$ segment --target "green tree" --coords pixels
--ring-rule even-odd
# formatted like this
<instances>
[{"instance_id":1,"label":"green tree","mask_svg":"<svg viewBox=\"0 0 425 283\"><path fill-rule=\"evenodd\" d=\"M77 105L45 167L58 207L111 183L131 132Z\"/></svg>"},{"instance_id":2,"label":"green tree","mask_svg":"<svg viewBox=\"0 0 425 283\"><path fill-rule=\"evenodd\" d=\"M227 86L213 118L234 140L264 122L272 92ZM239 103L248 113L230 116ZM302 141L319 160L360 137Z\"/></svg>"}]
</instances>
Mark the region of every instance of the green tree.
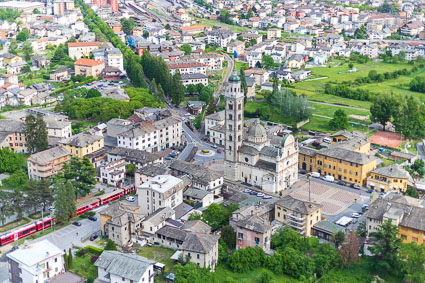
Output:
<instances>
[{"instance_id":1,"label":"green tree","mask_svg":"<svg viewBox=\"0 0 425 283\"><path fill-rule=\"evenodd\" d=\"M233 22L230 17L231 17L230 12L228 10L224 9L223 8L220 12L219 19L219 21L224 22L222 23L231 24L232 26Z\"/></svg>"},{"instance_id":2,"label":"green tree","mask_svg":"<svg viewBox=\"0 0 425 283\"><path fill-rule=\"evenodd\" d=\"M68 261L68 256L65 248L64 251L64 260L65 270L67 271L69 270Z\"/></svg>"},{"instance_id":3,"label":"green tree","mask_svg":"<svg viewBox=\"0 0 425 283\"><path fill-rule=\"evenodd\" d=\"M393 124L395 125L396 132L401 134L408 139L412 138L423 137L424 135L425 124L424 123L425 109L424 105L420 102L418 98L410 95L399 101L399 105L397 114L394 118Z\"/></svg>"},{"instance_id":4,"label":"green tree","mask_svg":"<svg viewBox=\"0 0 425 283\"><path fill-rule=\"evenodd\" d=\"M9 53L17 55L15 54L17 54L17 50L18 46L16 39L12 39L14 38L10 39L9 52Z\"/></svg>"},{"instance_id":5,"label":"green tree","mask_svg":"<svg viewBox=\"0 0 425 283\"><path fill-rule=\"evenodd\" d=\"M210 100L207 107L206 112L205 114L208 115L215 113L217 110L217 105L215 104L215 100L213 96L212 97L211 95Z\"/></svg>"},{"instance_id":6,"label":"green tree","mask_svg":"<svg viewBox=\"0 0 425 283\"><path fill-rule=\"evenodd\" d=\"M68 268L71 269L73 268L73 258L71 248L69 248L68 256L67 261L68 259Z\"/></svg>"},{"instance_id":7,"label":"green tree","mask_svg":"<svg viewBox=\"0 0 425 283\"><path fill-rule=\"evenodd\" d=\"M134 176L136 169L136 165L134 164L128 164L126 170L126 174L132 177L134 177Z\"/></svg>"},{"instance_id":8,"label":"green tree","mask_svg":"<svg viewBox=\"0 0 425 283\"><path fill-rule=\"evenodd\" d=\"M20 190L13 190L11 194L11 201L13 205L13 210L17 215L17 217L18 219L22 219L24 210L25 210L26 206L25 201L25 197L22 191Z\"/></svg>"},{"instance_id":9,"label":"green tree","mask_svg":"<svg viewBox=\"0 0 425 283\"><path fill-rule=\"evenodd\" d=\"M122 29L125 34L130 35L133 29L136 25L136 24L133 18L125 19L124 17L121 21Z\"/></svg>"},{"instance_id":10,"label":"green tree","mask_svg":"<svg viewBox=\"0 0 425 283\"><path fill-rule=\"evenodd\" d=\"M111 250L116 251L117 249L115 242L110 239L108 239L106 244L104 250Z\"/></svg>"},{"instance_id":11,"label":"green tree","mask_svg":"<svg viewBox=\"0 0 425 283\"><path fill-rule=\"evenodd\" d=\"M233 228L229 225L226 225L222 227L221 232L221 239L224 241L228 248L233 249L235 248L236 244L236 234Z\"/></svg>"},{"instance_id":12,"label":"green tree","mask_svg":"<svg viewBox=\"0 0 425 283\"><path fill-rule=\"evenodd\" d=\"M371 70L370 72L369 70L368 76L370 80L374 81L376 80L378 75L376 70Z\"/></svg>"},{"instance_id":13,"label":"green tree","mask_svg":"<svg viewBox=\"0 0 425 283\"><path fill-rule=\"evenodd\" d=\"M249 19L255 16L254 15L252 8L249 8L247 14L246 18L247 17Z\"/></svg>"},{"instance_id":14,"label":"green tree","mask_svg":"<svg viewBox=\"0 0 425 283\"><path fill-rule=\"evenodd\" d=\"M3 226L5 224L6 218L12 216L14 212L13 211L13 204L11 200L11 195L10 193L3 190L0 190L0 220Z\"/></svg>"},{"instance_id":15,"label":"green tree","mask_svg":"<svg viewBox=\"0 0 425 283\"><path fill-rule=\"evenodd\" d=\"M171 101L175 106L179 106L179 105L183 100L185 92L184 87L181 82L181 77L180 72L177 71L173 76L172 79L173 90L171 94Z\"/></svg>"},{"instance_id":16,"label":"green tree","mask_svg":"<svg viewBox=\"0 0 425 283\"><path fill-rule=\"evenodd\" d=\"M24 57L26 61L30 61L33 55L33 49L31 43L29 41L25 41L22 46L22 49L24 53Z\"/></svg>"},{"instance_id":17,"label":"green tree","mask_svg":"<svg viewBox=\"0 0 425 283\"><path fill-rule=\"evenodd\" d=\"M3 180L2 183L3 187L10 189L14 189L23 190L28 181L28 176L26 170L24 171L23 169L19 169L11 174L8 178Z\"/></svg>"},{"instance_id":18,"label":"green tree","mask_svg":"<svg viewBox=\"0 0 425 283\"><path fill-rule=\"evenodd\" d=\"M425 245L421 244L421 246L414 242L410 242L402 245L400 254L403 261L403 269L405 273L405 279L411 282L419 283L421 282L425 282Z\"/></svg>"},{"instance_id":19,"label":"green tree","mask_svg":"<svg viewBox=\"0 0 425 283\"><path fill-rule=\"evenodd\" d=\"M371 121L380 123L383 127L384 131L387 123L391 121L392 117L396 115L397 111L397 100L393 94L384 93L379 95L374 99L373 103L370 108L371 116Z\"/></svg>"},{"instance_id":20,"label":"green tree","mask_svg":"<svg viewBox=\"0 0 425 283\"><path fill-rule=\"evenodd\" d=\"M268 271L266 270L262 272L261 275L260 279L260 283L268 283L272 282L272 277L273 279L272 274Z\"/></svg>"},{"instance_id":21,"label":"green tree","mask_svg":"<svg viewBox=\"0 0 425 283\"><path fill-rule=\"evenodd\" d=\"M339 109L334 112L334 118L329 121L329 125L332 129L337 130L341 130L350 128L349 127L348 118L344 110L340 109Z\"/></svg>"},{"instance_id":22,"label":"green tree","mask_svg":"<svg viewBox=\"0 0 425 283\"><path fill-rule=\"evenodd\" d=\"M405 193L405 195L415 198L419 198L419 195L416 189L417 188L410 187L408 188L407 189Z\"/></svg>"},{"instance_id":23,"label":"green tree","mask_svg":"<svg viewBox=\"0 0 425 283\"><path fill-rule=\"evenodd\" d=\"M339 248L339 247L344 240L345 236L344 232L343 231L339 231L335 233L334 233L332 237L336 247Z\"/></svg>"},{"instance_id":24,"label":"green tree","mask_svg":"<svg viewBox=\"0 0 425 283\"><path fill-rule=\"evenodd\" d=\"M229 217L233 211L234 211L239 207L236 205L232 204L226 207L213 203L207 209L203 211L202 217L202 221L206 223L210 226L212 230L215 230L229 223Z\"/></svg>"},{"instance_id":25,"label":"green tree","mask_svg":"<svg viewBox=\"0 0 425 283\"><path fill-rule=\"evenodd\" d=\"M7 148L4 148L0 149L0 173L12 173L20 169L22 169L26 170L26 159L24 154L15 152L6 147Z\"/></svg>"},{"instance_id":26,"label":"green tree","mask_svg":"<svg viewBox=\"0 0 425 283\"><path fill-rule=\"evenodd\" d=\"M190 55L192 51L192 47L189 44L185 43L187 44L183 44L182 47L181 45L179 49L184 52L185 55Z\"/></svg>"},{"instance_id":27,"label":"green tree","mask_svg":"<svg viewBox=\"0 0 425 283\"><path fill-rule=\"evenodd\" d=\"M48 148L47 133L47 129L45 121L44 122L43 117L40 113L36 116L31 114L26 117L24 126L24 130L28 151L31 153L42 151Z\"/></svg>"},{"instance_id":28,"label":"green tree","mask_svg":"<svg viewBox=\"0 0 425 283\"><path fill-rule=\"evenodd\" d=\"M262 58L262 64L261 62L262 67L266 68L264 69L269 69L273 67L274 66L274 62L273 58L269 55L263 55Z\"/></svg>"},{"instance_id":29,"label":"green tree","mask_svg":"<svg viewBox=\"0 0 425 283\"><path fill-rule=\"evenodd\" d=\"M65 221L70 219L76 210L76 203L75 190L71 182L60 178L56 178L53 184L55 195L55 214L57 221Z\"/></svg>"},{"instance_id":30,"label":"green tree","mask_svg":"<svg viewBox=\"0 0 425 283\"><path fill-rule=\"evenodd\" d=\"M354 64L350 62L348 65L349 69L353 69L354 65Z\"/></svg>"},{"instance_id":31,"label":"green tree","mask_svg":"<svg viewBox=\"0 0 425 283\"><path fill-rule=\"evenodd\" d=\"M93 165L87 157L80 158L73 156L69 163L64 164L63 169L60 176L66 180L71 181L79 195L84 196L89 193L91 189L93 189L96 182L96 171Z\"/></svg>"},{"instance_id":32,"label":"green tree","mask_svg":"<svg viewBox=\"0 0 425 283\"><path fill-rule=\"evenodd\" d=\"M203 282L211 282L213 276L213 272L212 274L209 269L199 267L198 265L192 262L188 262L187 264L183 265L182 266L179 262L176 266L175 264L176 275L174 283L182 283Z\"/></svg>"},{"instance_id":33,"label":"green tree","mask_svg":"<svg viewBox=\"0 0 425 283\"><path fill-rule=\"evenodd\" d=\"M399 253L401 246L402 239L398 237L399 231L398 226L392 224L390 220L386 220L378 229L378 231L372 235L372 239L375 241L375 245L368 248L371 252L374 258L372 262L375 269L376 270L383 273L390 273L397 272L400 268L400 262Z\"/></svg>"},{"instance_id":34,"label":"green tree","mask_svg":"<svg viewBox=\"0 0 425 283\"><path fill-rule=\"evenodd\" d=\"M30 32L28 28L24 28L20 31L19 31L16 37L16 38L18 41L23 42L28 40L30 36Z\"/></svg>"},{"instance_id":35,"label":"green tree","mask_svg":"<svg viewBox=\"0 0 425 283\"><path fill-rule=\"evenodd\" d=\"M287 89L275 92L275 94L271 94L270 103L271 107L277 108L278 113L284 114L287 118L297 122L302 121L307 119L311 116L312 112L309 106L309 102L307 97L303 96L298 96Z\"/></svg>"},{"instance_id":36,"label":"green tree","mask_svg":"<svg viewBox=\"0 0 425 283\"><path fill-rule=\"evenodd\" d=\"M266 257L264 252L261 248L257 247L247 247L247 248L236 250L232 254L229 258L229 266L234 272L241 273L246 273L255 269L262 266L265 261L265 257Z\"/></svg>"},{"instance_id":37,"label":"green tree","mask_svg":"<svg viewBox=\"0 0 425 283\"><path fill-rule=\"evenodd\" d=\"M32 11L33 13L34 14L41 14L41 12L36 8Z\"/></svg>"},{"instance_id":38,"label":"green tree","mask_svg":"<svg viewBox=\"0 0 425 283\"><path fill-rule=\"evenodd\" d=\"M245 103L247 99L248 87L246 80L246 78L244 68L241 68L240 71L241 87L244 93L244 99L245 101L244 100Z\"/></svg>"}]
</instances>

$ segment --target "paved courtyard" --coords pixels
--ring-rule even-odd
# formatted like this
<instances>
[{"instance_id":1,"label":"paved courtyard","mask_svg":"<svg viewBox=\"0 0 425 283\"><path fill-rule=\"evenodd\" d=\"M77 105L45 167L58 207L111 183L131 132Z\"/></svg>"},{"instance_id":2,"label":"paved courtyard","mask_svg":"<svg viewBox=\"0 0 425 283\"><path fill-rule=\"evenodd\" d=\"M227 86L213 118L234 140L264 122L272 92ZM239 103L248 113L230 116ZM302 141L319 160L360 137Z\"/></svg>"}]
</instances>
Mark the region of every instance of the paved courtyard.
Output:
<instances>
[{"instance_id":1,"label":"paved courtyard","mask_svg":"<svg viewBox=\"0 0 425 283\"><path fill-rule=\"evenodd\" d=\"M361 192L358 193L350 192L319 183L313 182L311 184L311 200L322 205L322 213L326 215L336 215L341 213L345 210L351 205L357 201L361 200ZM309 190L309 186L308 182L306 182L289 194L295 198L296 198L308 201Z\"/></svg>"}]
</instances>

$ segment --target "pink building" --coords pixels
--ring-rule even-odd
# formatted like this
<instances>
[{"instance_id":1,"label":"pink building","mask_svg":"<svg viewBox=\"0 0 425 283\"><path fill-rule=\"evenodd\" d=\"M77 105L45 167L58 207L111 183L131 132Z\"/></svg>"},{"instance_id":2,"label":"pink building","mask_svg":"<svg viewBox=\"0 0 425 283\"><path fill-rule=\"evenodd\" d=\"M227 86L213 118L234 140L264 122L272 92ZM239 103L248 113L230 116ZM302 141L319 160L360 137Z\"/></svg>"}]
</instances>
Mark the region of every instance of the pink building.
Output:
<instances>
[{"instance_id":1,"label":"pink building","mask_svg":"<svg viewBox=\"0 0 425 283\"><path fill-rule=\"evenodd\" d=\"M236 242L236 249L244 248L249 247L253 247L257 246L261 248L266 252L270 251L270 247L272 227L269 221L255 215L253 215L243 220L236 222L236 233L237 237Z\"/></svg>"}]
</instances>

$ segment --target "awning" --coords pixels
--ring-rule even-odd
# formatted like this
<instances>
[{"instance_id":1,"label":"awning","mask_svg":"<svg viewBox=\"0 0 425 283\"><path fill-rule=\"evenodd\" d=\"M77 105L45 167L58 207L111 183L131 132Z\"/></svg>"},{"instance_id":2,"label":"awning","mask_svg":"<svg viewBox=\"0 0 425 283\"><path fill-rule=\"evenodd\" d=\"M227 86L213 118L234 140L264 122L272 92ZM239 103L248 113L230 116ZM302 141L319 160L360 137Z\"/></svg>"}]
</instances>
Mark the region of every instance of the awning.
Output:
<instances>
[{"instance_id":1,"label":"awning","mask_svg":"<svg viewBox=\"0 0 425 283\"><path fill-rule=\"evenodd\" d=\"M381 189L385 189L385 186L383 185L380 186Z\"/></svg>"},{"instance_id":2,"label":"awning","mask_svg":"<svg viewBox=\"0 0 425 283\"><path fill-rule=\"evenodd\" d=\"M182 251L176 251L170 258L174 260L179 260L180 256L182 253Z\"/></svg>"},{"instance_id":3,"label":"awning","mask_svg":"<svg viewBox=\"0 0 425 283\"><path fill-rule=\"evenodd\" d=\"M375 186L375 184L373 183L369 183L368 186Z\"/></svg>"}]
</instances>

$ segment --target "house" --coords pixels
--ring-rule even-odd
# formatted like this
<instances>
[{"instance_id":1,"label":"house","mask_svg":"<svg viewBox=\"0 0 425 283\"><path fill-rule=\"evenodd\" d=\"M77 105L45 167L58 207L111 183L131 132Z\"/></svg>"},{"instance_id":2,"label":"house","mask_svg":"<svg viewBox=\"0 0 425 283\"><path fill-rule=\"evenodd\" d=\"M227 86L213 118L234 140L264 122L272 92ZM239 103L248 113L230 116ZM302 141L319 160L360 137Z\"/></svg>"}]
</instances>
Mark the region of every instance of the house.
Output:
<instances>
[{"instance_id":1,"label":"house","mask_svg":"<svg viewBox=\"0 0 425 283\"><path fill-rule=\"evenodd\" d=\"M74 62L75 75L82 75L87 77L90 76L95 77L99 76L105 67L105 63L104 61L100 61L89 59L81 58Z\"/></svg>"},{"instance_id":2,"label":"house","mask_svg":"<svg viewBox=\"0 0 425 283\"><path fill-rule=\"evenodd\" d=\"M274 203L266 203L262 204L260 203L256 203L253 205L244 205L239 208L235 211L232 214L229 218L229 225L234 229L235 233L237 228L237 223L250 217L254 215L268 221L264 223L270 223L274 218L274 211L275 207Z\"/></svg>"},{"instance_id":3,"label":"house","mask_svg":"<svg viewBox=\"0 0 425 283\"><path fill-rule=\"evenodd\" d=\"M236 52L237 54L241 54L245 53L245 43L241 41L237 40L234 41L227 44L227 53L233 54Z\"/></svg>"},{"instance_id":4,"label":"house","mask_svg":"<svg viewBox=\"0 0 425 283\"><path fill-rule=\"evenodd\" d=\"M22 57L21 57L17 55L7 53L7 54L2 55L3 59L4 57L3 62L4 66L8 66L10 64L17 63L23 61Z\"/></svg>"},{"instance_id":5,"label":"house","mask_svg":"<svg viewBox=\"0 0 425 283\"><path fill-rule=\"evenodd\" d=\"M27 65L28 64L24 61L18 61L20 62L12 63L8 64L7 67L7 73L12 74L20 74L22 70L23 67Z\"/></svg>"},{"instance_id":6,"label":"house","mask_svg":"<svg viewBox=\"0 0 425 283\"><path fill-rule=\"evenodd\" d=\"M122 183L125 177L126 167L127 164L124 159L120 159L122 160L118 160L110 162L104 165L100 166L100 171L99 182L116 187L121 187L121 183Z\"/></svg>"},{"instance_id":7,"label":"house","mask_svg":"<svg viewBox=\"0 0 425 283\"><path fill-rule=\"evenodd\" d=\"M95 60L100 61L104 61L105 63L105 67L113 67L117 68L122 72L124 72L123 54L121 53L120 49L116 48L105 48L101 49L97 49L92 51Z\"/></svg>"},{"instance_id":8,"label":"house","mask_svg":"<svg viewBox=\"0 0 425 283\"><path fill-rule=\"evenodd\" d=\"M70 152L74 156L81 158L96 151L101 150L104 146L104 140L103 136L94 135L86 131L80 133L64 139L60 141L60 145Z\"/></svg>"},{"instance_id":9,"label":"house","mask_svg":"<svg viewBox=\"0 0 425 283\"><path fill-rule=\"evenodd\" d=\"M101 218L101 230L103 235L107 238L111 239L115 243L120 246L126 246L132 238L136 237L141 231L142 227L142 223L144 216L140 213L137 205L132 205L127 203L121 202L115 202L101 210L99 213Z\"/></svg>"},{"instance_id":10,"label":"house","mask_svg":"<svg viewBox=\"0 0 425 283\"><path fill-rule=\"evenodd\" d=\"M144 183L137 188L140 208L142 214L148 215L154 212L158 209L162 207L169 207L174 208L183 202L183 193L184 183L182 179L169 175L158 175Z\"/></svg>"},{"instance_id":11,"label":"house","mask_svg":"<svg viewBox=\"0 0 425 283\"><path fill-rule=\"evenodd\" d=\"M267 38L268 40L273 39L281 39L281 29L276 28L272 28L267 30Z\"/></svg>"},{"instance_id":12,"label":"house","mask_svg":"<svg viewBox=\"0 0 425 283\"><path fill-rule=\"evenodd\" d=\"M299 69L303 67L305 65L304 56L299 54L294 54L290 56L290 57L287 61L287 66L292 69Z\"/></svg>"},{"instance_id":13,"label":"house","mask_svg":"<svg viewBox=\"0 0 425 283\"><path fill-rule=\"evenodd\" d=\"M239 249L249 247L259 247L266 252L270 252L270 248L272 227L270 222L256 215L253 215L236 223L236 249Z\"/></svg>"},{"instance_id":14,"label":"house","mask_svg":"<svg viewBox=\"0 0 425 283\"><path fill-rule=\"evenodd\" d=\"M127 254L116 251L104 250L94 264L98 269L98 280L101 282L108 282L113 283L117 282L134 283L154 283L154 268L155 261L133 254Z\"/></svg>"},{"instance_id":15,"label":"house","mask_svg":"<svg viewBox=\"0 0 425 283\"><path fill-rule=\"evenodd\" d=\"M211 31L211 27L210 26L198 25L192 25L188 26L183 26L181 29L182 33L190 35L194 35L207 32L207 31Z\"/></svg>"},{"instance_id":16,"label":"house","mask_svg":"<svg viewBox=\"0 0 425 283\"><path fill-rule=\"evenodd\" d=\"M208 84L208 76L204 74L200 73L193 73L189 74L182 74L181 76L181 80L182 84L186 87L191 84L195 85L200 84L207 86Z\"/></svg>"},{"instance_id":17,"label":"house","mask_svg":"<svg viewBox=\"0 0 425 283\"><path fill-rule=\"evenodd\" d=\"M192 115L197 115L201 114L202 111L204 106L205 106L205 102L201 101L188 101L187 103L187 107L189 111Z\"/></svg>"},{"instance_id":18,"label":"house","mask_svg":"<svg viewBox=\"0 0 425 283\"><path fill-rule=\"evenodd\" d=\"M16 152L27 152L26 143L24 128L24 122L16 120L10 119L0 119L0 147L2 148L7 147Z\"/></svg>"},{"instance_id":19,"label":"house","mask_svg":"<svg viewBox=\"0 0 425 283\"><path fill-rule=\"evenodd\" d=\"M175 220L175 212L172 208L168 207L164 207L159 209L158 209L153 213L146 217L143 221L142 230L143 228L143 234L146 235L152 236L160 229L166 225L166 220L171 219Z\"/></svg>"},{"instance_id":20,"label":"house","mask_svg":"<svg viewBox=\"0 0 425 283\"><path fill-rule=\"evenodd\" d=\"M29 244L7 254L8 261L9 277L8 276L10 282L22 282L22 283L51 281L56 277L62 274L65 270L64 259L63 260L64 251L60 249L49 241L47 240L43 240L39 242Z\"/></svg>"},{"instance_id":21,"label":"house","mask_svg":"<svg viewBox=\"0 0 425 283\"><path fill-rule=\"evenodd\" d=\"M208 53L206 54L194 54L182 56L181 59L182 60L196 61L196 62L204 64L207 66L207 70L212 70L210 71L216 70L220 70L223 68L224 56L225 55L213 53ZM194 43L191 44L194 45Z\"/></svg>"},{"instance_id":22,"label":"house","mask_svg":"<svg viewBox=\"0 0 425 283\"><path fill-rule=\"evenodd\" d=\"M207 136L211 136L210 131L211 128L217 125L224 125L225 121L225 112L224 110L208 115L209 116L205 116L205 135Z\"/></svg>"},{"instance_id":23,"label":"house","mask_svg":"<svg viewBox=\"0 0 425 283\"><path fill-rule=\"evenodd\" d=\"M28 89L24 89L18 92L16 96L17 96L18 100L21 104L29 106L32 105L32 100L37 94L37 90L30 88L26 88Z\"/></svg>"},{"instance_id":24,"label":"house","mask_svg":"<svg viewBox=\"0 0 425 283\"><path fill-rule=\"evenodd\" d=\"M71 122L68 121L64 119L54 116L44 116L43 119L45 121L48 134L47 132L48 137L63 138L67 138L71 137L72 133L72 131Z\"/></svg>"},{"instance_id":25,"label":"house","mask_svg":"<svg viewBox=\"0 0 425 283\"><path fill-rule=\"evenodd\" d=\"M47 179L54 176L61 171L64 164L68 162L71 158L71 153L62 147L57 146L31 155L30 156L27 161L28 169L28 175L30 179L34 179L38 180L43 179Z\"/></svg>"},{"instance_id":26,"label":"house","mask_svg":"<svg viewBox=\"0 0 425 283\"><path fill-rule=\"evenodd\" d=\"M63 67L51 72L50 75L50 80L59 81L68 80L70 77L70 71L72 70L67 67Z\"/></svg>"},{"instance_id":27,"label":"house","mask_svg":"<svg viewBox=\"0 0 425 283\"><path fill-rule=\"evenodd\" d=\"M311 76L311 71L309 70L299 70L301 71L297 71L292 73L292 77L297 81L301 81L306 79L307 78Z\"/></svg>"},{"instance_id":28,"label":"house","mask_svg":"<svg viewBox=\"0 0 425 283\"><path fill-rule=\"evenodd\" d=\"M313 225L312 230L312 236L316 236L319 240L319 241L323 241L331 243L334 243L334 235L339 232L344 232L345 228L339 225L329 221L323 220L322 220Z\"/></svg>"},{"instance_id":29,"label":"house","mask_svg":"<svg viewBox=\"0 0 425 283\"><path fill-rule=\"evenodd\" d=\"M375 169L371 171L369 177L367 177L367 181L366 186L370 189L374 190L378 192L387 192L395 190L403 194L407 189L409 180L411 178L408 172L403 168L397 164L393 164L385 167L380 167Z\"/></svg>"},{"instance_id":30,"label":"house","mask_svg":"<svg viewBox=\"0 0 425 283\"><path fill-rule=\"evenodd\" d=\"M227 48L227 46L232 40L236 40L237 34L229 29L216 29L218 30L214 30L207 32L207 42L209 45L213 45L217 44L219 47L223 48Z\"/></svg>"},{"instance_id":31,"label":"house","mask_svg":"<svg viewBox=\"0 0 425 283\"><path fill-rule=\"evenodd\" d=\"M193 202L195 204L201 203L201 207L207 207L213 203L214 201L214 194L208 191L195 188L190 188L183 192L183 197L185 201Z\"/></svg>"},{"instance_id":32,"label":"house","mask_svg":"<svg viewBox=\"0 0 425 283\"><path fill-rule=\"evenodd\" d=\"M107 152L107 161L110 162L119 160L123 159L129 164L134 164L138 170L148 165L162 163L164 157L157 153L153 153L145 151L120 147L115 147Z\"/></svg>"},{"instance_id":33,"label":"house","mask_svg":"<svg viewBox=\"0 0 425 283\"><path fill-rule=\"evenodd\" d=\"M32 57L32 62L33 66L40 69L40 68L44 68L48 66L50 63L50 59L47 58L43 56L39 56L37 55Z\"/></svg>"},{"instance_id":34,"label":"house","mask_svg":"<svg viewBox=\"0 0 425 283\"><path fill-rule=\"evenodd\" d=\"M296 199L289 195L287 195L275 203L275 220L289 226L302 235L308 237L312 235L311 229L317 222L321 221L321 216L322 206L318 204Z\"/></svg>"},{"instance_id":35,"label":"house","mask_svg":"<svg viewBox=\"0 0 425 283\"><path fill-rule=\"evenodd\" d=\"M167 62L167 65L172 75L173 75L178 71L179 71L181 75L186 74L192 74L199 73L205 75L206 75L206 65L202 63L196 62L190 62L180 61L174 60L176 61L171 61Z\"/></svg>"},{"instance_id":36,"label":"house","mask_svg":"<svg viewBox=\"0 0 425 283\"><path fill-rule=\"evenodd\" d=\"M70 42L72 43L68 43L68 53L69 57L75 60L77 60L83 57L89 58L91 52L97 49L101 46L101 42Z\"/></svg>"}]
</instances>

